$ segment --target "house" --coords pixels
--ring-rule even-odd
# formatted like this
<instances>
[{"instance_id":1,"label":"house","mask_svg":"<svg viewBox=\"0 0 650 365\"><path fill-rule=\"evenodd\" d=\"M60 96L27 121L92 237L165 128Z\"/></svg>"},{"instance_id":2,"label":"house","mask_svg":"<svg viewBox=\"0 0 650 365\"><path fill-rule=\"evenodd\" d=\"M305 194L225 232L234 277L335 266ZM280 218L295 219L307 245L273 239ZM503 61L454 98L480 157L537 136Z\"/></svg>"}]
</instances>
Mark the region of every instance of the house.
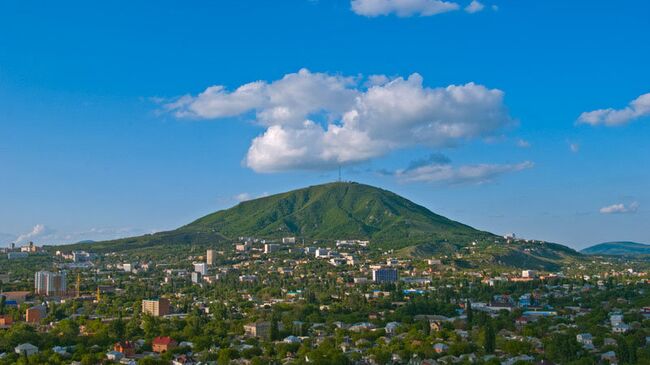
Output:
<instances>
[{"instance_id":1,"label":"house","mask_svg":"<svg viewBox=\"0 0 650 365\"><path fill-rule=\"evenodd\" d=\"M36 305L26 310L26 322L29 323L35 324L40 323L41 319L45 318L47 314L47 310L45 306L41 305Z\"/></svg>"},{"instance_id":2,"label":"house","mask_svg":"<svg viewBox=\"0 0 650 365\"><path fill-rule=\"evenodd\" d=\"M58 346L54 346L52 349L53 352L61 356L66 357L70 355L68 352L66 347Z\"/></svg>"},{"instance_id":3,"label":"house","mask_svg":"<svg viewBox=\"0 0 650 365\"><path fill-rule=\"evenodd\" d=\"M0 328L6 329L7 328L11 327L11 326L13 322L11 315L5 314L1 315L0 316Z\"/></svg>"},{"instance_id":4,"label":"house","mask_svg":"<svg viewBox=\"0 0 650 365\"><path fill-rule=\"evenodd\" d=\"M39 349L35 346L29 343L24 343L15 347L15 353L20 355L29 356L38 353Z\"/></svg>"},{"instance_id":5,"label":"house","mask_svg":"<svg viewBox=\"0 0 650 365\"><path fill-rule=\"evenodd\" d=\"M191 365L196 364L196 363L193 358L185 354L181 354L181 355L174 356L176 357L172 360L171 364L174 365Z\"/></svg>"},{"instance_id":6,"label":"house","mask_svg":"<svg viewBox=\"0 0 650 365\"><path fill-rule=\"evenodd\" d=\"M584 348L588 350L592 350L594 349L593 340L593 336L589 333L582 333L577 335L576 334L576 339L583 347Z\"/></svg>"},{"instance_id":7,"label":"house","mask_svg":"<svg viewBox=\"0 0 650 365\"><path fill-rule=\"evenodd\" d=\"M386 334L392 335L396 333L398 328L399 328L400 324L399 322L388 322L390 323L386 324L385 329Z\"/></svg>"},{"instance_id":8,"label":"house","mask_svg":"<svg viewBox=\"0 0 650 365\"><path fill-rule=\"evenodd\" d=\"M449 346L443 343L436 343L433 347L435 352L439 354L442 353L446 352L449 348Z\"/></svg>"},{"instance_id":9,"label":"house","mask_svg":"<svg viewBox=\"0 0 650 365\"><path fill-rule=\"evenodd\" d=\"M122 353L125 357L133 357L135 354L135 345L133 342L129 341L122 341L116 343L113 348L114 351Z\"/></svg>"},{"instance_id":10,"label":"house","mask_svg":"<svg viewBox=\"0 0 650 365\"><path fill-rule=\"evenodd\" d=\"M609 351L602 354L601 355L601 360L606 361L607 361L611 364L614 365L618 363L618 361L616 357L616 353L613 351Z\"/></svg>"},{"instance_id":11,"label":"house","mask_svg":"<svg viewBox=\"0 0 650 365\"><path fill-rule=\"evenodd\" d=\"M177 346L177 342L173 339L167 336L160 336L162 337L157 337L153 340L152 345L153 352L162 353L166 352L176 347Z\"/></svg>"},{"instance_id":12,"label":"house","mask_svg":"<svg viewBox=\"0 0 650 365\"><path fill-rule=\"evenodd\" d=\"M612 332L620 334L628 332L630 330L630 326L622 322L612 326Z\"/></svg>"},{"instance_id":13,"label":"house","mask_svg":"<svg viewBox=\"0 0 650 365\"><path fill-rule=\"evenodd\" d=\"M291 335L287 337L283 340L284 343L293 344L297 344L301 343L301 339L295 336Z\"/></svg>"},{"instance_id":14,"label":"house","mask_svg":"<svg viewBox=\"0 0 650 365\"><path fill-rule=\"evenodd\" d=\"M113 351L108 351L106 354L106 358L111 361L119 361L124 357L123 353L117 351L111 350Z\"/></svg>"}]
</instances>

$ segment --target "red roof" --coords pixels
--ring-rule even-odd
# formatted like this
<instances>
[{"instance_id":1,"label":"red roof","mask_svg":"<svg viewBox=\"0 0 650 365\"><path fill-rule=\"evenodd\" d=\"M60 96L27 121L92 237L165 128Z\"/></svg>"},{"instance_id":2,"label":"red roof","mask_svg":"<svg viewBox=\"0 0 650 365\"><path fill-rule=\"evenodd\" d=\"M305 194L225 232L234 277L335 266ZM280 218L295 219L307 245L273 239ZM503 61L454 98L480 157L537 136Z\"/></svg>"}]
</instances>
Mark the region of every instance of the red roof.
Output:
<instances>
[{"instance_id":1,"label":"red roof","mask_svg":"<svg viewBox=\"0 0 650 365\"><path fill-rule=\"evenodd\" d=\"M161 337L157 337L153 340L153 344L158 345L169 345L176 342L175 341L175 340L167 336L163 336Z\"/></svg>"}]
</instances>

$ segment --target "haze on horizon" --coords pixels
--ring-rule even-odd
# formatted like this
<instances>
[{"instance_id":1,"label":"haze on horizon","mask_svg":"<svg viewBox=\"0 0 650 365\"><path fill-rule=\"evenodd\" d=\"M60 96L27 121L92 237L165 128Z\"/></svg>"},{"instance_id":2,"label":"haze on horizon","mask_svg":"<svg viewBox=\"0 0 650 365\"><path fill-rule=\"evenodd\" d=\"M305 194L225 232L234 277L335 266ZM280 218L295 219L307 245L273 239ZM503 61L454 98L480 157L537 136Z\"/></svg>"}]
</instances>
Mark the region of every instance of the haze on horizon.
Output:
<instances>
[{"instance_id":1,"label":"haze on horizon","mask_svg":"<svg viewBox=\"0 0 650 365\"><path fill-rule=\"evenodd\" d=\"M117 238L176 228L203 215L249 199L336 180L340 166L343 178L387 189L454 220L488 231L562 243L577 249L605 241L649 242L650 130L650 52L647 2L546 1L542 2L482 1L415 2L352 0L293 0L284 2L247 1L230 4L157 2L155 6L128 2L43 4L26 1L0 5L0 58L0 244L33 241L46 244Z\"/></svg>"}]
</instances>

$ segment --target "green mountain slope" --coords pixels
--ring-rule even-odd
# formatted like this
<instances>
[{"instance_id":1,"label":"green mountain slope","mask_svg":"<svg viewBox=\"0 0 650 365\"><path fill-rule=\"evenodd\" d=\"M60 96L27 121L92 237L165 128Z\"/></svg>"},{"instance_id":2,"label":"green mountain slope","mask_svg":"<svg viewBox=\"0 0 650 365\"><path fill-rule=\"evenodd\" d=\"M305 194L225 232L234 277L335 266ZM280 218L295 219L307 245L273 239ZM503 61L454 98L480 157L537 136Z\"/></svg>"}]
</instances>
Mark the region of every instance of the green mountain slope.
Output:
<instances>
[{"instance_id":1,"label":"green mountain slope","mask_svg":"<svg viewBox=\"0 0 650 365\"><path fill-rule=\"evenodd\" d=\"M306 188L240 203L235 207L208 215L182 228L195 231L216 231L228 237L251 235L262 237L279 237L293 235L311 239L368 239L378 242L389 242L402 246L418 242L453 239L464 242L491 235L436 214L427 209L391 192L370 186L356 183L331 183Z\"/></svg>"},{"instance_id":2,"label":"green mountain slope","mask_svg":"<svg viewBox=\"0 0 650 365\"><path fill-rule=\"evenodd\" d=\"M542 242L520 242L508 243L502 238L446 218L391 192L371 186L355 183L328 183L243 202L231 208L210 214L175 230L109 241L64 246L62 250L77 249L86 249L100 252L150 249L175 252L189 245L214 245L220 243L226 245L241 236L275 239L287 236L297 236L306 240L362 239L371 241L372 246L386 250L393 249L397 255L412 257L429 257L436 255L455 257L457 266L471 267L500 266L556 270L569 260L577 258L581 255L564 246Z\"/></svg>"},{"instance_id":3,"label":"green mountain slope","mask_svg":"<svg viewBox=\"0 0 650 365\"><path fill-rule=\"evenodd\" d=\"M621 242L608 242L595 245L581 250L582 254L597 255L625 256L638 255L650 255L650 245L640 243L623 241Z\"/></svg>"}]
</instances>

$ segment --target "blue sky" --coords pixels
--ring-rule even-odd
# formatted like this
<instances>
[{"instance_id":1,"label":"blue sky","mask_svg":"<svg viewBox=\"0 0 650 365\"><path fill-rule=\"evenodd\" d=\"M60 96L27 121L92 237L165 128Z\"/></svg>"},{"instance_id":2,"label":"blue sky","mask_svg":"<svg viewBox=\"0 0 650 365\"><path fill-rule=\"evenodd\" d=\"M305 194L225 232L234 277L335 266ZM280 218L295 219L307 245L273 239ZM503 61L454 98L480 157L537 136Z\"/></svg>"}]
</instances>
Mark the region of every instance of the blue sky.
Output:
<instances>
[{"instance_id":1,"label":"blue sky","mask_svg":"<svg viewBox=\"0 0 650 365\"><path fill-rule=\"evenodd\" d=\"M560 242L578 248L607 240L633 240L650 243L649 208L650 104L650 46L648 42L650 5L645 1L483 1L465 10L470 1L402 0L290 0L284 1L188 2L3 2L0 6L0 226L0 243L19 239L46 243L108 238L174 228L207 213L236 204L238 200L334 180L341 164L344 178L390 189L443 215L486 230Z\"/></svg>"}]
</instances>

